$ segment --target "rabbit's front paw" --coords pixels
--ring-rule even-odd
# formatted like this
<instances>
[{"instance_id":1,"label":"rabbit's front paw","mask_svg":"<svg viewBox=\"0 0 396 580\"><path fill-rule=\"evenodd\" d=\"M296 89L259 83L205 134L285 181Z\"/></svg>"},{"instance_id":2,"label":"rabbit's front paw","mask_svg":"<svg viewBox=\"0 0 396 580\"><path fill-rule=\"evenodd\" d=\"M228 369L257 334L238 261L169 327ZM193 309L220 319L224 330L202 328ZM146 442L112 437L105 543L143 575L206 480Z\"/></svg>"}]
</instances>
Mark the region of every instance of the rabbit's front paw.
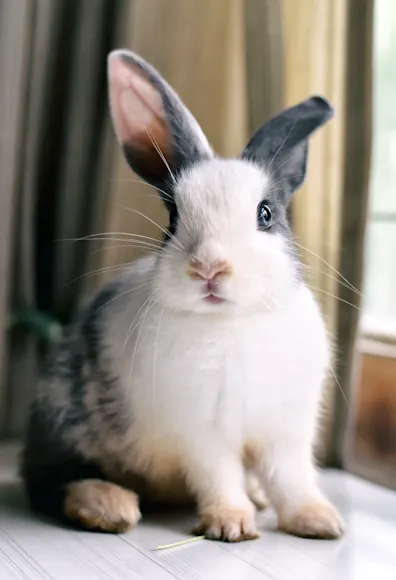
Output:
<instances>
[{"instance_id":1,"label":"rabbit's front paw","mask_svg":"<svg viewBox=\"0 0 396 580\"><path fill-rule=\"evenodd\" d=\"M259 537L256 527L255 516L255 511L253 506L242 508L224 505L218 505L207 509L202 513L200 521L198 525L193 532L197 535L203 535L207 538L213 540L219 540L227 542L237 542L247 540L255 539Z\"/></svg>"},{"instance_id":2,"label":"rabbit's front paw","mask_svg":"<svg viewBox=\"0 0 396 580\"><path fill-rule=\"evenodd\" d=\"M336 510L330 503L323 501L313 503L305 506L296 513L286 518L280 518L280 528L286 532L300 537L320 539L335 539L342 535L344 528L343 522Z\"/></svg>"},{"instance_id":3,"label":"rabbit's front paw","mask_svg":"<svg viewBox=\"0 0 396 580\"><path fill-rule=\"evenodd\" d=\"M105 532L122 533L134 526L139 520L141 516L139 508L137 494L112 483L100 480L84 480L78 482L74 482L68 485L64 508L64 516L76 524L86 529Z\"/></svg>"}]
</instances>

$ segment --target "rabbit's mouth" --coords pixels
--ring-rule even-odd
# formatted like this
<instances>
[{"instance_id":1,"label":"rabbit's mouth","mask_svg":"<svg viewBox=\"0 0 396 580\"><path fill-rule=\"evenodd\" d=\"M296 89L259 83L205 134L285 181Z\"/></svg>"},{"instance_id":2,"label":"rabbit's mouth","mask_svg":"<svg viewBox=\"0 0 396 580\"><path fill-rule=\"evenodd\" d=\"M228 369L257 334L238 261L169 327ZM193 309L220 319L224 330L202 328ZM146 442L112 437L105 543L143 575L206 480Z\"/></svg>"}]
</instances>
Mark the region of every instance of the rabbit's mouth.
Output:
<instances>
[{"instance_id":1,"label":"rabbit's mouth","mask_svg":"<svg viewBox=\"0 0 396 580\"><path fill-rule=\"evenodd\" d=\"M225 302L225 299L218 296L215 294L211 293L204 297L204 299L205 301L211 304L221 304Z\"/></svg>"},{"instance_id":2,"label":"rabbit's mouth","mask_svg":"<svg viewBox=\"0 0 396 580\"><path fill-rule=\"evenodd\" d=\"M202 286L203 296L204 301L211 304L221 304L225 302L225 299L218 294L219 285L214 278L210 278L212 279L205 280Z\"/></svg>"}]
</instances>

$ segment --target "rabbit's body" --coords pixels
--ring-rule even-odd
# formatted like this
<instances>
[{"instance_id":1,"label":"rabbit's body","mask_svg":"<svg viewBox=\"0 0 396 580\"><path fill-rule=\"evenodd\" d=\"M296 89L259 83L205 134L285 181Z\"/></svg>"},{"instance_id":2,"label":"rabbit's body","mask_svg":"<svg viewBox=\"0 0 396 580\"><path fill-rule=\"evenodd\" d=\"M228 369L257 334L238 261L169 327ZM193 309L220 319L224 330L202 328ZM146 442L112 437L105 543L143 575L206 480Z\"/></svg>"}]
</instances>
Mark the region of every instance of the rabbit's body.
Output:
<instances>
[{"instance_id":1,"label":"rabbit's body","mask_svg":"<svg viewBox=\"0 0 396 580\"><path fill-rule=\"evenodd\" d=\"M150 293L143 287L131 298L126 294L109 305L108 312L104 312L105 339L109 345L114 375L118 376L122 397L117 392L115 400L123 400L123 411L128 417L122 437L112 437L103 423L97 449L84 448L84 437L80 444L83 452L97 461L108 454L109 460L116 457L124 471L140 474L159 485L163 478L188 474L191 454L203 470L209 454L213 454L215 463L222 455L231 454L241 463L254 455L257 470L264 456L270 458L272 443L287 435L287 426L292 425L292 437L300 436L311 442L316 423L316 411L328 355L326 335L318 309L309 291L301 283L292 302L284 308L241 316L176 313L148 303ZM131 324L140 310L140 319L131 337L126 341ZM128 275L124 283L126 292L133 287ZM137 285L145 284L145 276L141 276Z\"/></svg>"},{"instance_id":2,"label":"rabbit's body","mask_svg":"<svg viewBox=\"0 0 396 580\"><path fill-rule=\"evenodd\" d=\"M257 482L265 486L283 529L302 536L337 537L342 531L338 515L317 489L311 460L322 386L329 364L329 345L321 314L312 295L302 280L286 219L287 187L296 188L305 169L306 135L330 115L328 105L317 98L299 105L299 116L303 113L302 133L292 136L291 147L298 162L295 168L292 157L278 158L288 184L281 194L271 185L272 174L254 158L264 141L260 131L247 148L243 160L216 160L202 134L165 82L139 57L117 53L114 58L114 113L117 130L131 163L159 189L171 213L169 233L159 254L136 262L101 292L86 309L52 357L33 404L23 460L23 475L34 508L73 521L88 528L118 531L136 523L140 516L136 491L143 501L175 503L196 500L202 518L197 530L214 539L237 540L256 537L254 504L264 503ZM290 136L296 123L290 110L272 122L278 133L272 162ZM142 137L140 113L156 135L144 143L144 156L139 148L149 133ZM158 141L173 163L188 154L181 166L170 167L165 157L158 162ZM164 141L164 114L173 129L172 145ZM191 132L184 148L172 151L181 135ZM125 111L133 114L134 124L128 125ZM153 144L155 159L145 165ZM160 182L156 174L165 168L167 173ZM170 111L161 111L161 101Z\"/></svg>"},{"instance_id":3,"label":"rabbit's body","mask_svg":"<svg viewBox=\"0 0 396 580\"><path fill-rule=\"evenodd\" d=\"M273 448L284 439L295 446L296 462L301 446L310 448L316 425L316 415L323 377L329 358L326 332L316 303L304 284L299 283L293 298L287 306L241 316L180 313L165 310L150 302L156 258L147 258L138 262L102 291L84 313L66 341L55 353L46 375L40 384L36 403L45 417L46 455L37 454L36 426L33 419L25 453L26 477L39 482L48 469L60 470L63 463L78 457L71 469L72 477L65 477L64 484L83 478L87 465L94 466L104 478L135 490L148 502L188 503L197 499L191 482L208 470L216 470L221 458L230 458L246 477L250 471L263 478L263 469L271 469ZM50 504L50 509L58 514L61 507ZM51 498L43 491L44 504Z\"/></svg>"}]
</instances>

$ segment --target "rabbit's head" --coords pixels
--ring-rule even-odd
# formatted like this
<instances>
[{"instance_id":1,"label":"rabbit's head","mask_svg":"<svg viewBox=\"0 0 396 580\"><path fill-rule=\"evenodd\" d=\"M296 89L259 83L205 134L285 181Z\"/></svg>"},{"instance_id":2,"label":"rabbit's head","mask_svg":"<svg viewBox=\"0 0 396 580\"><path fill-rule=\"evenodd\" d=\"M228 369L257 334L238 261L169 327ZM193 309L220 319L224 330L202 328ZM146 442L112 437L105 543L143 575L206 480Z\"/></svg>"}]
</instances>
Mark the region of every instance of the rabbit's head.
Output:
<instances>
[{"instance_id":1,"label":"rabbit's head","mask_svg":"<svg viewBox=\"0 0 396 580\"><path fill-rule=\"evenodd\" d=\"M167 237L156 264L154 286L157 298L163 306L182 311L197 312L257 311L274 310L285 305L292 296L299 281L299 263L294 253L286 213L292 195L305 179L309 135L333 116L332 107L321 97L312 97L272 118L258 130L237 159L221 159L215 155L197 122L173 90L153 67L129 51L115 51L109 55L109 79L111 112L116 133L127 160L134 171L157 190L168 209L170 218Z\"/></svg>"}]
</instances>

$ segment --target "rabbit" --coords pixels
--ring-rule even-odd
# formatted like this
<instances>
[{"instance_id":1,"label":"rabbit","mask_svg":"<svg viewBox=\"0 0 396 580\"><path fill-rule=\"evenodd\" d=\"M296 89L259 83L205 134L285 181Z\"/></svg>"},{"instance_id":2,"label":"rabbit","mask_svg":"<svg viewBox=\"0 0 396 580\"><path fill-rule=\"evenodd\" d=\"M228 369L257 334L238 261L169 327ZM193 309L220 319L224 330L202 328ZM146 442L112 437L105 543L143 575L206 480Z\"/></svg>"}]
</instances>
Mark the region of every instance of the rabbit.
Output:
<instances>
[{"instance_id":1,"label":"rabbit","mask_svg":"<svg viewBox=\"0 0 396 580\"><path fill-rule=\"evenodd\" d=\"M194 532L215 540L234 542L257 538L256 508L266 506L266 497L277 513L279 529L304 538L338 538L343 532L344 522L317 486L313 454L323 383L331 360L331 345L320 310L304 280L287 219L289 201L305 179L309 135L333 117L333 109L325 99L315 96L285 110L264 124L253 136L237 159L218 158L194 117L155 68L131 51L119 50L109 54L108 67L110 109L116 135L130 167L160 194L170 217L159 251L135 261L101 290L81 312L51 356L39 382L31 406L20 470L32 509L82 529L122 533L136 525L141 516L140 506L195 504L199 518Z\"/></svg>"}]
</instances>

